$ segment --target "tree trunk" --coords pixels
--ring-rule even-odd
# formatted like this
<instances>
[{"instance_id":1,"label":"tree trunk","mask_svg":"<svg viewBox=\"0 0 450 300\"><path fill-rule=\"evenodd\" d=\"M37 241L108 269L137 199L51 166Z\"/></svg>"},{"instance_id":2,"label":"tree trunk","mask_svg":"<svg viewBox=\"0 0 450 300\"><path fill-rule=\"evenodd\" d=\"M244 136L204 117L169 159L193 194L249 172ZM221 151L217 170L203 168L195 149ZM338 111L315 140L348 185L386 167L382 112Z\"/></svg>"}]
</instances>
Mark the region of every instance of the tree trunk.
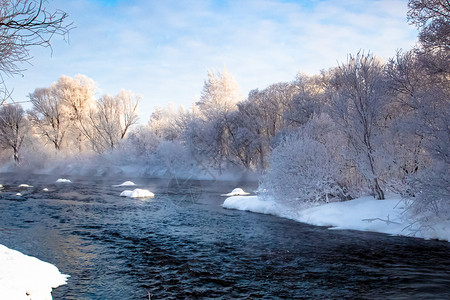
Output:
<instances>
[{"instance_id":1,"label":"tree trunk","mask_svg":"<svg viewBox=\"0 0 450 300\"><path fill-rule=\"evenodd\" d=\"M377 177L376 179L375 177L373 185L374 183L373 190L374 194L378 200L383 200L385 199L384 192L381 188L380 186Z\"/></svg>"},{"instance_id":2,"label":"tree trunk","mask_svg":"<svg viewBox=\"0 0 450 300\"><path fill-rule=\"evenodd\" d=\"M14 155L13 153L14 160L16 165L19 164L19 156L18 149L14 147L13 149Z\"/></svg>"}]
</instances>

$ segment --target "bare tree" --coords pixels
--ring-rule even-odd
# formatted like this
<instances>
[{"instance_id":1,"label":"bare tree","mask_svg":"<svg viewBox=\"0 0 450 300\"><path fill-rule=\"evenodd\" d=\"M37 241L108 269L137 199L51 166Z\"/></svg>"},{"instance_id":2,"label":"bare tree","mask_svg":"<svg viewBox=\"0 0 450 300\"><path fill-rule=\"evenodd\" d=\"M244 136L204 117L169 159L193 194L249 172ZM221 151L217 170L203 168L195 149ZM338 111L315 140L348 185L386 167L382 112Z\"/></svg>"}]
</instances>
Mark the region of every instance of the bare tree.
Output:
<instances>
[{"instance_id":1,"label":"bare tree","mask_svg":"<svg viewBox=\"0 0 450 300\"><path fill-rule=\"evenodd\" d=\"M25 117L23 108L19 105L15 104L16 105L7 104L0 107L0 143L4 148L13 150L13 155L14 161L18 164L20 159L19 158L19 151L21 147L27 132L26 126L27 122Z\"/></svg>"},{"instance_id":2,"label":"bare tree","mask_svg":"<svg viewBox=\"0 0 450 300\"><path fill-rule=\"evenodd\" d=\"M25 70L20 65L31 60L30 49L33 46L51 47L50 41L54 35L58 35L67 36L72 24L66 23L67 13L59 10L53 11L47 10L44 0L11 0L9 1L0 1L0 81L2 74L11 75L17 75Z\"/></svg>"}]
</instances>

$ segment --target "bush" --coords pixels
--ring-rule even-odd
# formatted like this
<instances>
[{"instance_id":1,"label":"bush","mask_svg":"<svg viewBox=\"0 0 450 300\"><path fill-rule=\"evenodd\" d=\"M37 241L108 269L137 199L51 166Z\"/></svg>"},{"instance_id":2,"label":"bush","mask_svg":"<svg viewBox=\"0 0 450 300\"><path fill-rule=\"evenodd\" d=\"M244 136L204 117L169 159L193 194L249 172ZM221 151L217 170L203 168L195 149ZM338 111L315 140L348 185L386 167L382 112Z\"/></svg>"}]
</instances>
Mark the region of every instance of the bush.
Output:
<instances>
[{"instance_id":1,"label":"bush","mask_svg":"<svg viewBox=\"0 0 450 300\"><path fill-rule=\"evenodd\" d=\"M302 136L299 134L290 134L283 138L279 145L274 149L270 158L270 168L263 177L260 187L260 191L265 195L272 197L281 203L293 208L301 208L327 202L332 198L339 194L340 189L334 178L336 168L330 157L328 152L324 145L308 137Z\"/></svg>"}]
</instances>

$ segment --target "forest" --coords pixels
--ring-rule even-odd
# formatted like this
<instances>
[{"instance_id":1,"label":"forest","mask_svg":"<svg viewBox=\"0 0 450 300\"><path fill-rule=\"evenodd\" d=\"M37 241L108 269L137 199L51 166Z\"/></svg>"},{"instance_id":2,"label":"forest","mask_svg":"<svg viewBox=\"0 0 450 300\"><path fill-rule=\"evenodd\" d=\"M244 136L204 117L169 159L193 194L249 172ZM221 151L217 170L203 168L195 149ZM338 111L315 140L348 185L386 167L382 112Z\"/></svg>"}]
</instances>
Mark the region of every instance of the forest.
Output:
<instances>
[{"instance_id":1,"label":"forest","mask_svg":"<svg viewBox=\"0 0 450 300\"><path fill-rule=\"evenodd\" d=\"M414 49L398 50L387 62L364 50L349 55L346 61L312 76L300 73L290 82L275 83L263 89L254 89L246 96L242 96L237 82L228 71L208 72L200 99L188 109L172 106L156 108L145 126L138 123L139 96L125 90L116 95L104 95L96 99L96 83L84 75L60 77L49 87L38 87L28 95L32 107L26 111L20 104L8 103L6 96L0 109L0 161L3 171L28 171L103 175L121 173L160 177L219 179L234 177L260 180L259 191L292 207L301 207L333 201L341 201L369 194L382 200L390 193L400 194L410 202L410 211L424 219L450 217L450 7L441 1L409 1L408 20L419 29L418 44Z\"/></svg>"}]
</instances>

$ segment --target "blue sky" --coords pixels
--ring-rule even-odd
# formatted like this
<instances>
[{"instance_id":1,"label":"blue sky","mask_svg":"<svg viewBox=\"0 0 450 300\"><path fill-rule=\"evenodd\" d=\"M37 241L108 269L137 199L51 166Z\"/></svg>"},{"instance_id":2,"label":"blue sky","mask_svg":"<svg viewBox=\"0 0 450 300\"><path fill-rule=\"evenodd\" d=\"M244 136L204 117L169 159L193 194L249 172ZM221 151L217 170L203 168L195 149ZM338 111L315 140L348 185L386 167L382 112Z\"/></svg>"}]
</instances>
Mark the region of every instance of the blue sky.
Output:
<instances>
[{"instance_id":1,"label":"blue sky","mask_svg":"<svg viewBox=\"0 0 450 300\"><path fill-rule=\"evenodd\" d=\"M68 44L56 36L53 42L53 55L48 49L34 48L31 52L34 57L24 76L6 79L9 89L14 88L13 98L17 101L26 100L26 96L36 88L49 86L62 75L84 74L93 79L99 86L98 96L105 93L116 94L123 88L143 96L140 107L141 123L146 123L155 106L164 106L171 102L189 107L200 95L208 70L222 71L224 67L237 79L244 96L253 88L262 89L273 83L293 80L298 72L314 74L345 61L348 53L355 53L362 48L386 59L395 54L396 48L408 49L415 45L417 33L415 28L406 23L407 0L323 0L299 1L264 0L208 1L82 0L76 1L50 0L48 5L66 11L76 27L71 31Z\"/></svg>"}]
</instances>

